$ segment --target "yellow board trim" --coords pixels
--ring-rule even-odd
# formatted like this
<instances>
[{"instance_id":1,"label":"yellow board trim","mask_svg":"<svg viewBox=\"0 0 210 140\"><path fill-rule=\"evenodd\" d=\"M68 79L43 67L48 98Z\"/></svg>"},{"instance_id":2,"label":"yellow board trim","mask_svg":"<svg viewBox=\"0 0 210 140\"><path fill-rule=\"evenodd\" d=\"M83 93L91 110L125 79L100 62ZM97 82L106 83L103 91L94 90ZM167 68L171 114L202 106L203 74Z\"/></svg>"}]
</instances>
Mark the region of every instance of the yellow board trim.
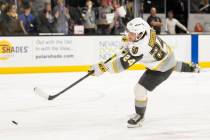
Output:
<instances>
[{"instance_id":1,"label":"yellow board trim","mask_svg":"<svg viewBox=\"0 0 210 140\"><path fill-rule=\"evenodd\" d=\"M145 66L142 64L136 64L132 66L127 70L145 70Z\"/></svg>"},{"instance_id":2,"label":"yellow board trim","mask_svg":"<svg viewBox=\"0 0 210 140\"><path fill-rule=\"evenodd\" d=\"M36 66L32 67L0 67L0 74L19 74L36 73L53 73L70 72L87 72L90 67L90 65L85 65L81 66L46 66L34 67ZM143 70L144 68L144 66L140 64L137 64L128 69L131 70Z\"/></svg>"},{"instance_id":3,"label":"yellow board trim","mask_svg":"<svg viewBox=\"0 0 210 140\"><path fill-rule=\"evenodd\" d=\"M35 67L12 67L0 68L0 74L15 74L32 73L51 73L68 72L81 72L88 71L88 70L90 66L86 65L87 66L51 66Z\"/></svg>"},{"instance_id":4,"label":"yellow board trim","mask_svg":"<svg viewBox=\"0 0 210 140\"><path fill-rule=\"evenodd\" d=\"M201 68L210 68L210 62L200 62L199 65Z\"/></svg>"},{"instance_id":5,"label":"yellow board trim","mask_svg":"<svg viewBox=\"0 0 210 140\"><path fill-rule=\"evenodd\" d=\"M85 65L81 66L54 66L32 67L0 67L0 74L19 74L36 73L53 73L70 72L87 72L90 66L91 65ZM129 68L129 70L145 70L145 68L143 64L136 64ZM200 62L199 64L201 68L210 68L210 62Z\"/></svg>"}]
</instances>

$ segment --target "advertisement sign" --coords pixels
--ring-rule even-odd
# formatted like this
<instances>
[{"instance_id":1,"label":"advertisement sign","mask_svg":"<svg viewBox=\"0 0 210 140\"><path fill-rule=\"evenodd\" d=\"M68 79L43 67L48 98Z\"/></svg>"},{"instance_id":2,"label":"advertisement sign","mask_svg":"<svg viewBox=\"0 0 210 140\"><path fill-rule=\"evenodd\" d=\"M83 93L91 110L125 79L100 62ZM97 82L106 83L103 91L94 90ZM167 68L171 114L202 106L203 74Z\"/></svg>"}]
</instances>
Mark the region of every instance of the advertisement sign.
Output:
<instances>
[{"instance_id":1,"label":"advertisement sign","mask_svg":"<svg viewBox=\"0 0 210 140\"><path fill-rule=\"evenodd\" d=\"M81 42L81 37L66 37L60 36L54 37L7 37L5 38L1 37L0 40L0 65L1 67L5 67L32 66L59 66L80 65L89 64L93 61L92 52L91 48L88 49L87 46L91 46L92 45L89 38L84 37ZM83 57L88 56L87 59ZM80 43L84 41L84 44Z\"/></svg>"},{"instance_id":2,"label":"advertisement sign","mask_svg":"<svg viewBox=\"0 0 210 140\"><path fill-rule=\"evenodd\" d=\"M5 73L9 71L15 72L19 68L22 73L27 72L34 72L35 67L37 72L48 71L52 72L65 71L82 71L86 70L91 65L100 61L103 61L109 58L121 48L121 36L41 36L37 37L0 37L0 64L1 70ZM190 63L191 57L191 35L178 35L170 36L162 35L161 38L165 41L171 46L175 53L177 60L185 61ZM9 70L13 68L15 70Z\"/></svg>"}]
</instances>

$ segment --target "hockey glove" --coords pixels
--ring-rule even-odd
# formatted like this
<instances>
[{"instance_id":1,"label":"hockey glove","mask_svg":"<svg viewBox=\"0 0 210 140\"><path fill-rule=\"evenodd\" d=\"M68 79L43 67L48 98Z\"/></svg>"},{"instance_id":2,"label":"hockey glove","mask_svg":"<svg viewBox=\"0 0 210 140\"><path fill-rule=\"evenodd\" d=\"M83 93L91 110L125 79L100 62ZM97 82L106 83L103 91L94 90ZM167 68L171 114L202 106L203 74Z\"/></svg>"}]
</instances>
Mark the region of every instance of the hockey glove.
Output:
<instances>
[{"instance_id":1,"label":"hockey glove","mask_svg":"<svg viewBox=\"0 0 210 140\"><path fill-rule=\"evenodd\" d=\"M100 62L100 63L92 65L88 71L88 72L92 72L93 70L93 74L91 75L95 76L99 76L103 74L103 73L107 71L108 68L107 68L103 62Z\"/></svg>"}]
</instances>

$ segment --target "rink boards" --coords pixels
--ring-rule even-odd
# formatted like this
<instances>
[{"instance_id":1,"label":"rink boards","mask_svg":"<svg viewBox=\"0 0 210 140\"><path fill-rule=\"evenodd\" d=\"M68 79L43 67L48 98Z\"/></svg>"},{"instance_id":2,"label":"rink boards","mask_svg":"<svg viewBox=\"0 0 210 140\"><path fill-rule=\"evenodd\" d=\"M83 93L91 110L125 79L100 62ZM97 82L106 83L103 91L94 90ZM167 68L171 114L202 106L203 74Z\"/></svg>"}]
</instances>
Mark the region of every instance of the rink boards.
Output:
<instances>
[{"instance_id":1,"label":"rink boards","mask_svg":"<svg viewBox=\"0 0 210 140\"><path fill-rule=\"evenodd\" d=\"M43 36L38 36L34 37L30 36L31 37L0 37L0 74L21 73L37 73L60 72L78 72L87 71L90 65L98 62L106 60L108 58L119 49L121 40L121 36L49 36L51 37ZM178 60L189 62L191 61L200 63L201 67L206 68L210 67L210 35L198 35L165 35L159 36L164 40L174 49L175 55ZM136 64L130 69L135 70L139 70L144 69L144 66L141 64Z\"/></svg>"}]
</instances>

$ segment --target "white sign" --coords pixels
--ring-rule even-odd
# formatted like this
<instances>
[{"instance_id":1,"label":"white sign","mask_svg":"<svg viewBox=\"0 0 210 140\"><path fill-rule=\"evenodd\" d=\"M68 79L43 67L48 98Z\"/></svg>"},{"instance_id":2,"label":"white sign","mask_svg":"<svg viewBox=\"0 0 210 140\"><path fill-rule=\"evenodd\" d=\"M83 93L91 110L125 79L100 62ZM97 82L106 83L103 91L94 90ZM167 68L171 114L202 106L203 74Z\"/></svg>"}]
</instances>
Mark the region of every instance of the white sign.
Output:
<instances>
[{"instance_id":1,"label":"white sign","mask_svg":"<svg viewBox=\"0 0 210 140\"><path fill-rule=\"evenodd\" d=\"M86 37L82 37L81 41L81 37L57 36L45 37L47 36L44 37L0 37L0 66L3 67L11 67L34 66L59 66L80 65L84 65L89 64L94 61L93 55L94 57L93 52L90 48L90 46L92 46L90 39ZM89 46L89 48L86 47Z\"/></svg>"},{"instance_id":2,"label":"white sign","mask_svg":"<svg viewBox=\"0 0 210 140\"><path fill-rule=\"evenodd\" d=\"M84 26L80 25L75 25L74 28L74 34L77 35L83 35L84 33Z\"/></svg>"},{"instance_id":3,"label":"white sign","mask_svg":"<svg viewBox=\"0 0 210 140\"><path fill-rule=\"evenodd\" d=\"M176 59L182 61L190 62L191 60L191 35L161 35L160 37L172 48L175 54Z\"/></svg>"},{"instance_id":4,"label":"white sign","mask_svg":"<svg viewBox=\"0 0 210 140\"><path fill-rule=\"evenodd\" d=\"M20 67L43 66L78 66L90 65L107 59L113 54L118 51L121 46L121 36L48 36L43 36L41 37L0 37L0 67ZM186 35L168 36L162 35L161 38L167 42L173 49L175 53L177 59L183 61L191 61L191 35ZM205 39L204 43L210 44L206 37L202 39ZM204 52L205 54L208 52Z\"/></svg>"},{"instance_id":5,"label":"white sign","mask_svg":"<svg viewBox=\"0 0 210 140\"><path fill-rule=\"evenodd\" d=\"M199 61L202 62L210 62L210 44L209 46L210 42L210 35L199 35Z\"/></svg>"}]
</instances>

